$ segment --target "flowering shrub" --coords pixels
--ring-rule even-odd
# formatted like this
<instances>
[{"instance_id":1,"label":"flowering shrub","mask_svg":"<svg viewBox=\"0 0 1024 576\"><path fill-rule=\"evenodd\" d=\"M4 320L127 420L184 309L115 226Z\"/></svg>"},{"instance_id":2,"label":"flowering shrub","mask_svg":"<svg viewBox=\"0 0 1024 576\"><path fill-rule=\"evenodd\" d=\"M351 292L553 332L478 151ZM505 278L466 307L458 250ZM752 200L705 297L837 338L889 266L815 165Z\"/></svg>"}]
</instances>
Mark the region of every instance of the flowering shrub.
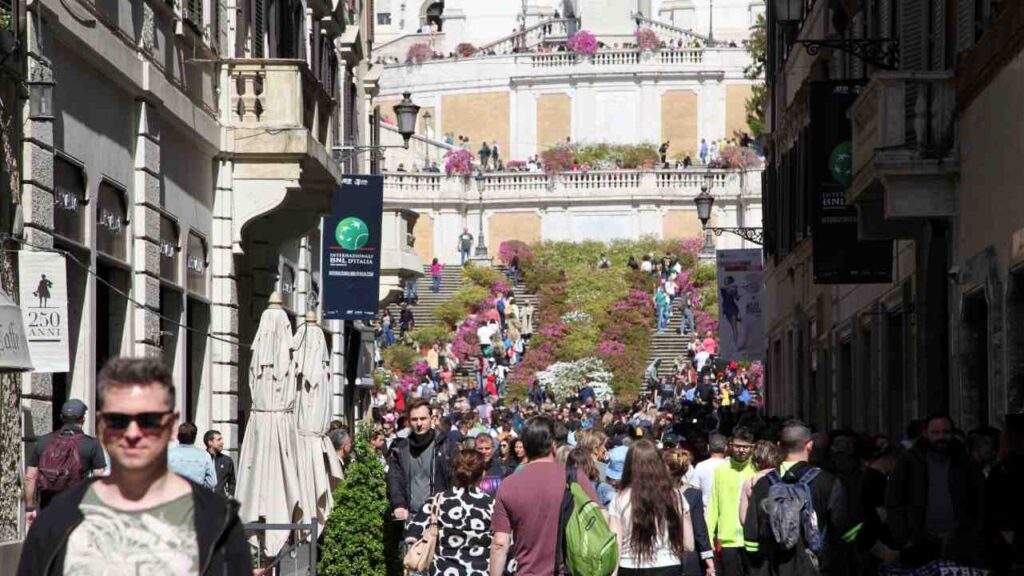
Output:
<instances>
[{"instance_id":1,"label":"flowering shrub","mask_svg":"<svg viewBox=\"0 0 1024 576\"><path fill-rule=\"evenodd\" d=\"M417 43L412 45L407 49L406 63L421 63L433 59L433 51L428 43Z\"/></svg>"},{"instance_id":2,"label":"flowering shrub","mask_svg":"<svg viewBox=\"0 0 1024 576\"><path fill-rule=\"evenodd\" d=\"M755 151L751 148L730 145L725 147L719 156L716 163L719 168L735 169L748 168L759 166L762 162Z\"/></svg>"},{"instance_id":3,"label":"flowering shrub","mask_svg":"<svg viewBox=\"0 0 1024 576\"><path fill-rule=\"evenodd\" d=\"M696 327L698 334L704 334L709 331L718 332L719 322L717 315L711 313L700 309L694 311L694 314Z\"/></svg>"},{"instance_id":4,"label":"flowering shrub","mask_svg":"<svg viewBox=\"0 0 1024 576\"><path fill-rule=\"evenodd\" d=\"M635 33L638 49L644 51L657 50L660 46L660 40L656 32L649 28L640 28Z\"/></svg>"},{"instance_id":5,"label":"flowering shrub","mask_svg":"<svg viewBox=\"0 0 1024 576\"><path fill-rule=\"evenodd\" d=\"M473 154L468 150L460 148L450 150L445 156L445 172L448 176L455 175L471 175L473 172Z\"/></svg>"},{"instance_id":6,"label":"flowering shrub","mask_svg":"<svg viewBox=\"0 0 1024 576\"><path fill-rule=\"evenodd\" d=\"M515 171L524 169L526 166L526 162L521 160L510 160L505 163L505 168L510 171Z\"/></svg>"},{"instance_id":7,"label":"flowering shrub","mask_svg":"<svg viewBox=\"0 0 1024 576\"><path fill-rule=\"evenodd\" d=\"M492 293L497 294L506 294L513 290L510 284L504 281L498 281L491 284L490 288Z\"/></svg>"},{"instance_id":8,"label":"flowering shrub","mask_svg":"<svg viewBox=\"0 0 1024 576\"><path fill-rule=\"evenodd\" d=\"M680 249L683 254L687 254L697 258L703 250L705 241L703 236L699 236L683 240L680 244Z\"/></svg>"},{"instance_id":9,"label":"flowering shrub","mask_svg":"<svg viewBox=\"0 0 1024 576\"><path fill-rule=\"evenodd\" d=\"M596 36L592 33L586 30L580 30L571 37L567 43L568 48L577 53L582 54L592 54L596 53L598 46Z\"/></svg>"},{"instance_id":10,"label":"flowering shrub","mask_svg":"<svg viewBox=\"0 0 1024 576\"><path fill-rule=\"evenodd\" d=\"M430 374L430 369L429 364L425 361L421 360L414 365L413 370L414 374L421 378L425 375Z\"/></svg>"},{"instance_id":11,"label":"flowering shrub","mask_svg":"<svg viewBox=\"0 0 1024 576\"><path fill-rule=\"evenodd\" d=\"M499 247L498 256L499 260L506 264L510 263L514 256L518 256L520 260L520 265L522 265L524 260L533 258L534 254L524 242L516 240L508 240L501 243Z\"/></svg>"},{"instance_id":12,"label":"flowering shrub","mask_svg":"<svg viewBox=\"0 0 1024 576\"><path fill-rule=\"evenodd\" d=\"M566 172L572 169L574 158L574 153L570 148L562 146L558 146L541 152L541 159L544 170L547 174Z\"/></svg>"},{"instance_id":13,"label":"flowering shrub","mask_svg":"<svg viewBox=\"0 0 1024 576\"><path fill-rule=\"evenodd\" d=\"M469 360L476 356L479 352L479 341L476 330L481 326L476 316L469 316L458 328L452 347L453 354L461 363Z\"/></svg>"},{"instance_id":14,"label":"flowering shrub","mask_svg":"<svg viewBox=\"0 0 1024 576\"><path fill-rule=\"evenodd\" d=\"M584 322L589 321L592 319L591 315L587 313L582 311L575 310L565 314L561 316L561 320L566 323L580 322Z\"/></svg>"},{"instance_id":15,"label":"flowering shrub","mask_svg":"<svg viewBox=\"0 0 1024 576\"><path fill-rule=\"evenodd\" d=\"M597 400L602 401L610 399L612 395L611 383L612 375L601 360L593 357L588 357L572 362L558 362L553 364L546 369L536 374L537 383L543 386L554 395L558 401L564 401L576 395L578 389L584 382L588 382L594 390Z\"/></svg>"},{"instance_id":16,"label":"flowering shrub","mask_svg":"<svg viewBox=\"0 0 1024 576\"><path fill-rule=\"evenodd\" d=\"M466 42L462 42L457 45L455 49L455 53L460 56L469 57L477 51L476 47L471 43Z\"/></svg>"},{"instance_id":17,"label":"flowering shrub","mask_svg":"<svg viewBox=\"0 0 1024 576\"><path fill-rule=\"evenodd\" d=\"M606 356L614 356L625 353L626 345L620 342L612 340L606 340L598 344L597 351L600 354Z\"/></svg>"},{"instance_id":18,"label":"flowering shrub","mask_svg":"<svg viewBox=\"0 0 1024 576\"><path fill-rule=\"evenodd\" d=\"M397 376L392 371L382 367L377 367L373 373L373 378L375 386L380 389L389 385L396 380Z\"/></svg>"}]
</instances>

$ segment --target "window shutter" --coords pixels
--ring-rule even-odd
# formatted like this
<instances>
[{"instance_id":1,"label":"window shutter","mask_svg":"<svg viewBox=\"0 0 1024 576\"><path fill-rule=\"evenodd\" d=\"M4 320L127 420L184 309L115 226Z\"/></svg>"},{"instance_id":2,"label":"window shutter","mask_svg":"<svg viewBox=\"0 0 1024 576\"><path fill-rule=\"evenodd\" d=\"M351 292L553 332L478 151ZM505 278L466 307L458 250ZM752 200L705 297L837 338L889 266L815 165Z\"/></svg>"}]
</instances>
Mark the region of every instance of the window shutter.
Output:
<instances>
[{"instance_id":1,"label":"window shutter","mask_svg":"<svg viewBox=\"0 0 1024 576\"><path fill-rule=\"evenodd\" d=\"M957 5L957 52L961 52L970 48L974 42L975 0L958 0Z\"/></svg>"},{"instance_id":2,"label":"window shutter","mask_svg":"<svg viewBox=\"0 0 1024 576\"><path fill-rule=\"evenodd\" d=\"M899 3L902 7L900 18L901 69L911 71L919 71L925 69L927 48L927 16L926 12L927 4L930 0L903 0Z\"/></svg>"},{"instance_id":3,"label":"window shutter","mask_svg":"<svg viewBox=\"0 0 1024 576\"><path fill-rule=\"evenodd\" d=\"M264 0L252 0L252 38L253 42L252 49L252 58L263 58L265 54L264 38L265 26Z\"/></svg>"},{"instance_id":4,"label":"window shutter","mask_svg":"<svg viewBox=\"0 0 1024 576\"><path fill-rule=\"evenodd\" d=\"M892 0L878 0L880 3L879 9L880 19L880 30L875 33L880 37L893 38L897 36L893 31L892 12Z\"/></svg>"},{"instance_id":5,"label":"window shutter","mask_svg":"<svg viewBox=\"0 0 1024 576\"><path fill-rule=\"evenodd\" d=\"M931 70L943 70L946 68L945 63L945 8L946 0L930 0L931 6L930 14L929 53L929 62Z\"/></svg>"}]
</instances>

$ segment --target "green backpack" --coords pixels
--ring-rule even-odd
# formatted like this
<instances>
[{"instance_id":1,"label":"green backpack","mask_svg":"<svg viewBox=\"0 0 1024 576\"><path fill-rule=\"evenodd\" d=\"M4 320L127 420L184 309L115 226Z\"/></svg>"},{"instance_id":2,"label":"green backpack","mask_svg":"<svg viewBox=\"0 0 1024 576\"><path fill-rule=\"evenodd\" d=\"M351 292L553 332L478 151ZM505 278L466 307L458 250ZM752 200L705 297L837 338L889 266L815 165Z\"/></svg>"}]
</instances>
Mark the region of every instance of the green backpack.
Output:
<instances>
[{"instance_id":1,"label":"green backpack","mask_svg":"<svg viewBox=\"0 0 1024 576\"><path fill-rule=\"evenodd\" d=\"M567 467L566 488L560 518L560 551L563 549L568 576L609 576L616 570L619 561L617 538L604 519L602 505L595 503L576 481L575 469ZM560 558L556 555L556 565Z\"/></svg>"}]
</instances>

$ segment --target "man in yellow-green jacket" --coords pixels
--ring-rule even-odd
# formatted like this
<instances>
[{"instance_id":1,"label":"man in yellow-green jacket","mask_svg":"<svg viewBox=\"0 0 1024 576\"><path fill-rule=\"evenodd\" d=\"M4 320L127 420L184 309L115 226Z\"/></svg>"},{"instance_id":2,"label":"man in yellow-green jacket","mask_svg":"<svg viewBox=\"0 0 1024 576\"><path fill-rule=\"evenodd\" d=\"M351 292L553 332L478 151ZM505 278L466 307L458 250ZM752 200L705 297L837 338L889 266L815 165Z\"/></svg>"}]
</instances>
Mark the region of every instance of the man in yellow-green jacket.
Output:
<instances>
[{"instance_id":1,"label":"man in yellow-green jacket","mask_svg":"<svg viewBox=\"0 0 1024 576\"><path fill-rule=\"evenodd\" d=\"M754 445L754 434L748 429L737 426L729 443L729 459L715 470L711 498L705 515L710 538L718 541L721 548L721 563L720 576L747 576L749 567L744 548L743 527L739 517L740 497L744 483L754 475L756 471L750 461L751 452Z\"/></svg>"}]
</instances>

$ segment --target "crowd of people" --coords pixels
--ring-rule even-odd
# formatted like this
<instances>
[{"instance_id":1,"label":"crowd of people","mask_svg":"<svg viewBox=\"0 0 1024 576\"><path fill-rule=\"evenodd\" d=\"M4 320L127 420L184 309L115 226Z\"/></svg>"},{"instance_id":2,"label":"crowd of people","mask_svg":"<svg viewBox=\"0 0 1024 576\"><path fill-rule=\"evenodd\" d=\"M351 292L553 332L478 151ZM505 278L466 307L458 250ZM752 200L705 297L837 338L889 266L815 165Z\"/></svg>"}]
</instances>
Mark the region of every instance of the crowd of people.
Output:
<instances>
[{"instance_id":1,"label":"crowd of people","mask_svg":"<svg viewBox=\"0 0 1024 576\"><path fill-rule=\"evenodd\" d=\"M901 441L844 430L819 431L798 420L767 419L750 403L725 413L676 397L659 403L655 390L627 406L596 401L585 384L568 402L494 402L484 411L472 396L456 395L446 404L414 397L397 420L380 418L380 452L387 464L388 497L396 524L394 536L409 544L419 539L434 517L440 533L430 575L551 574L563 553L558 540L561 505L568 478L601 506L618 543L618 575L680 575L940 574L1009 573L1024 560L1018 533L1024 501L1011 485L1024 463L1021 426L1012 434L984 428L964 435L947 416L937 415L912 423Z\"/></svg>"}]
</instances>

